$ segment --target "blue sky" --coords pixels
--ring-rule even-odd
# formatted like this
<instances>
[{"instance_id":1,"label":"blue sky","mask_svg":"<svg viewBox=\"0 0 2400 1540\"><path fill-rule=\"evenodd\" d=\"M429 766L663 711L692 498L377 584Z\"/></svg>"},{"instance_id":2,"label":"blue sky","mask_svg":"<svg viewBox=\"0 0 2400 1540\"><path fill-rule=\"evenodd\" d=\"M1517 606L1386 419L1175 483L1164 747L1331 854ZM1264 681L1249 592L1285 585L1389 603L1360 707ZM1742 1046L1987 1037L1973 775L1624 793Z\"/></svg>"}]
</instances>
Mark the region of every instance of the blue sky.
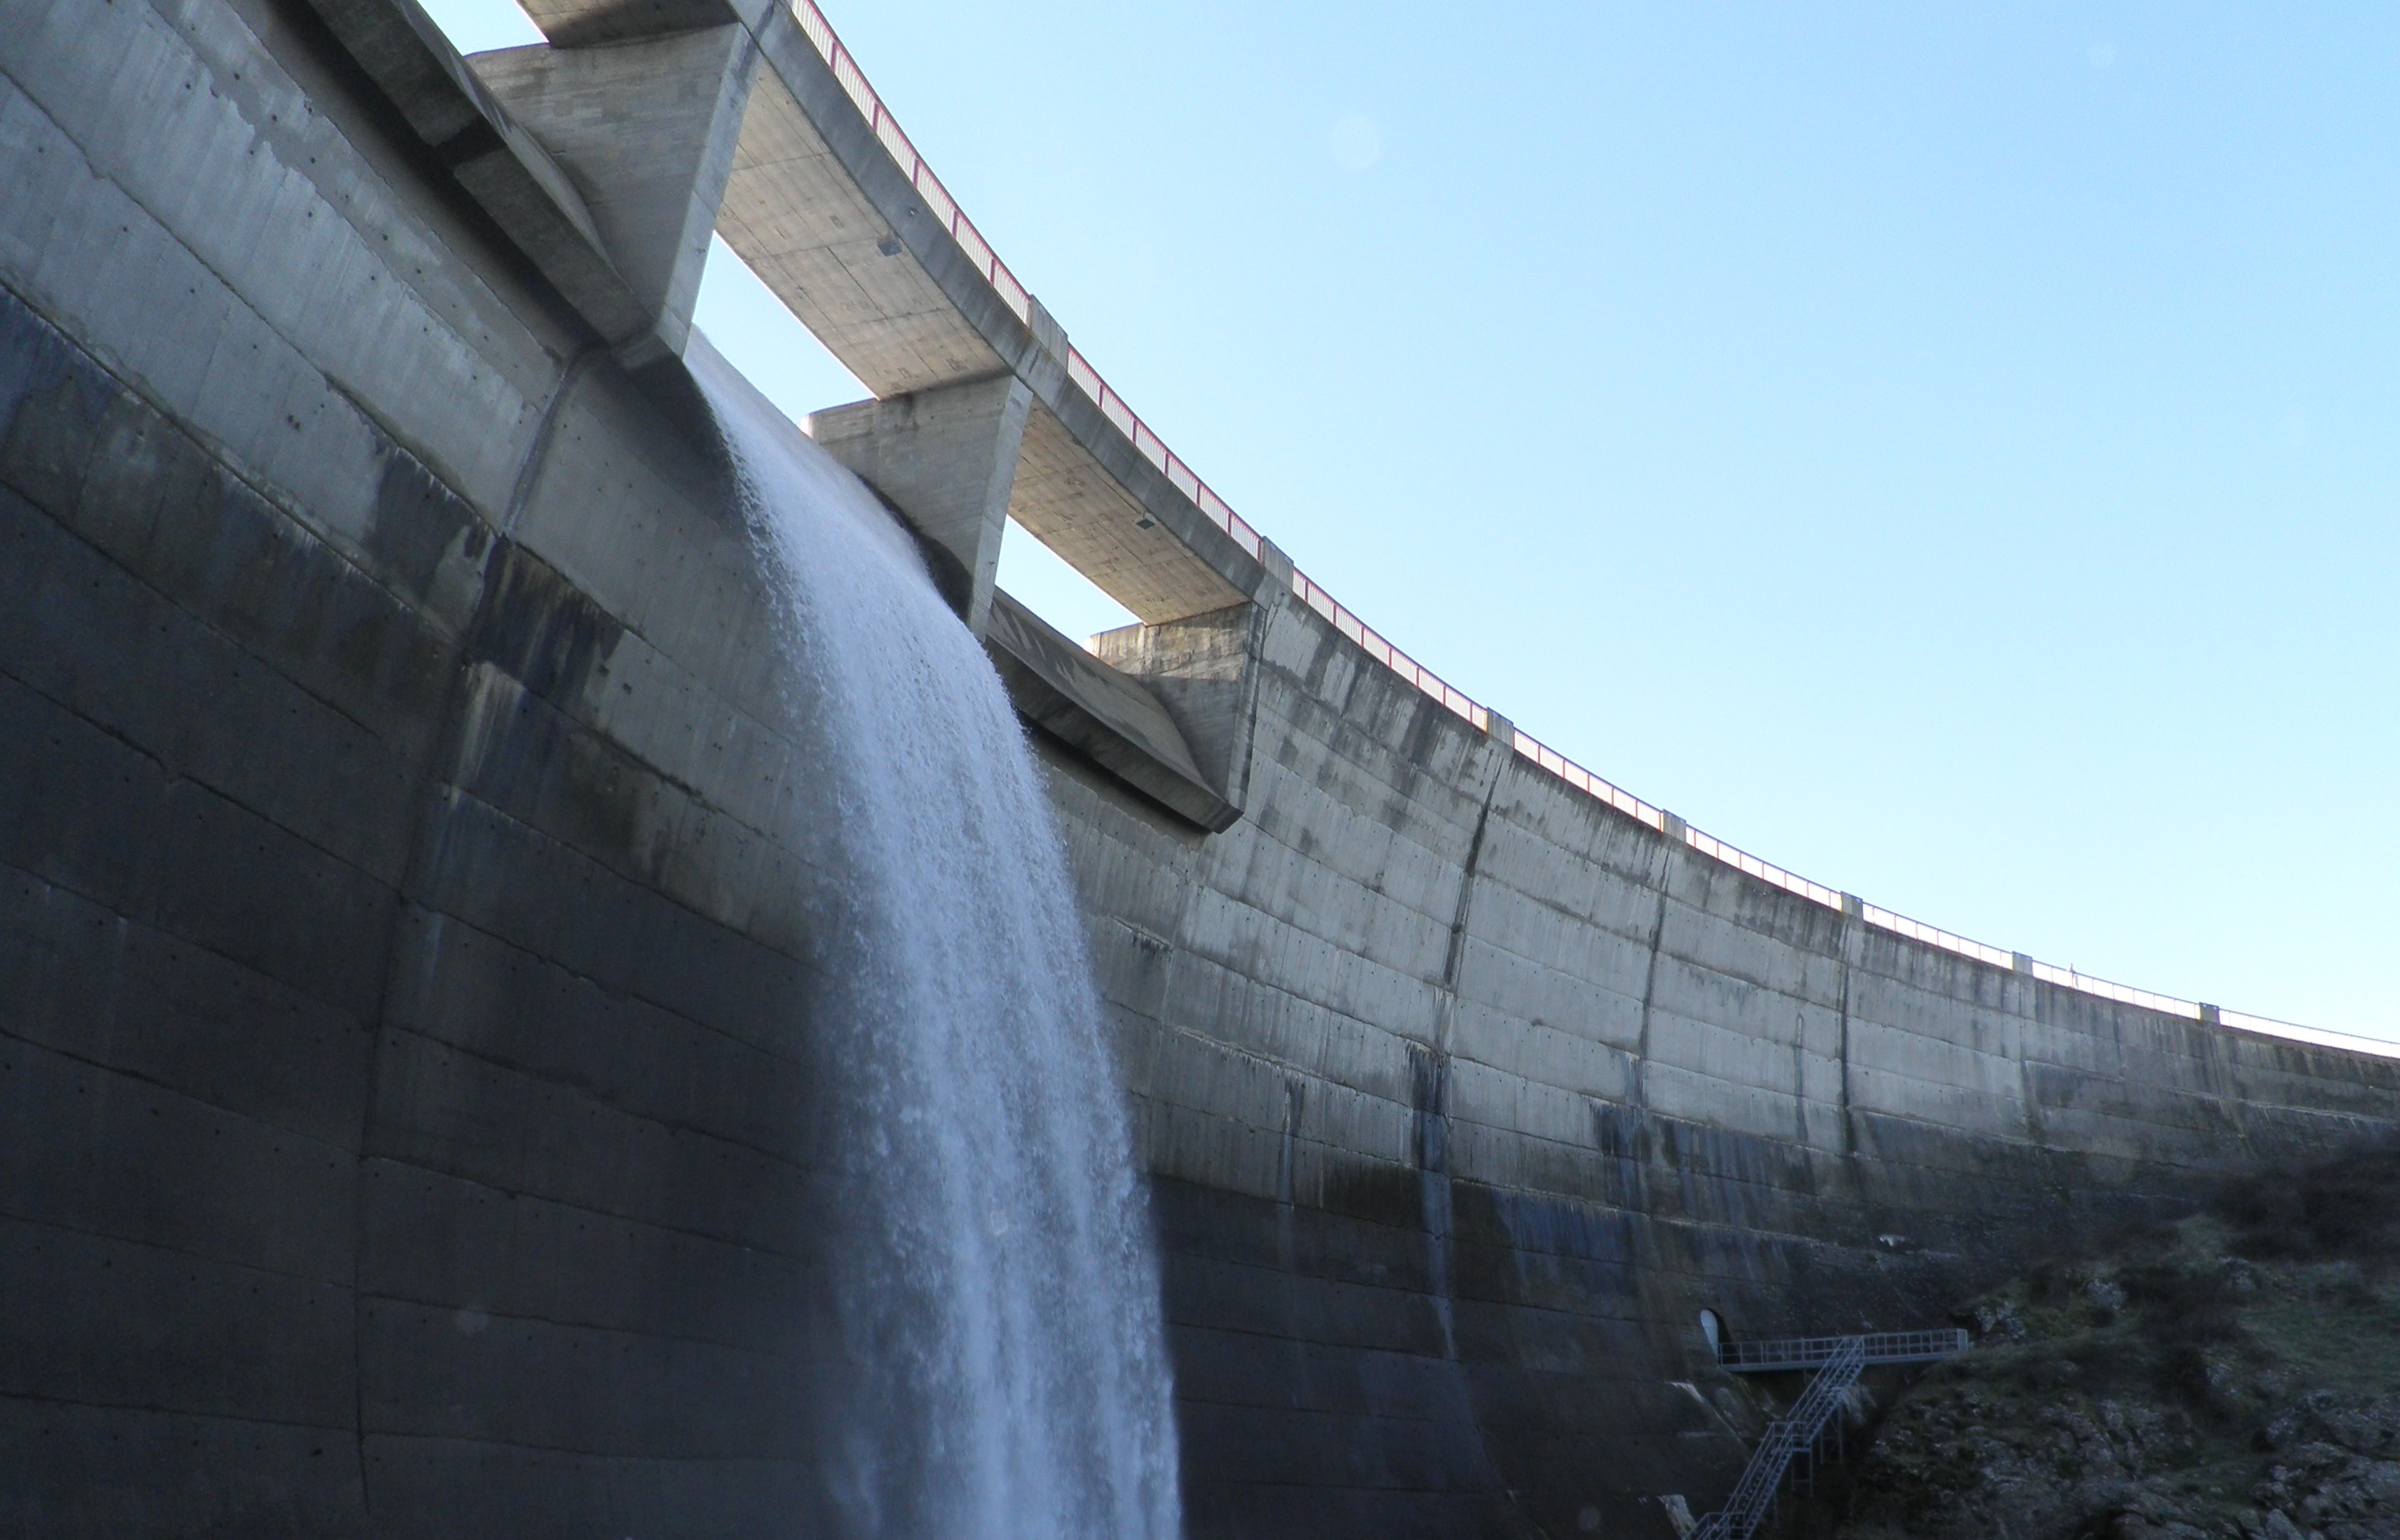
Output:
<instances>
[{"instance_id":1,"label":"blue sky","mask_svg":"<svg viewBox=\"0 0 2400 1540\"><path fill-rule=\"evenodd\" d=\"M1166 441L1334 594L1450 680L1602 775L1773 862L1931 923L2120 981L2325 1028L2399 1039L2392 869L2400 860L2400 10L2361 6L1782 5L1040 4L824 0L830 17L915 142L1007 261ZM699 319L721 347L796 413L861 392L719 250ZM1018 537L1002 581L1073 633L1120 618ZM531 36L506 0L449 0L435 12L470 48Z\"/></svg>"}]
</instances>

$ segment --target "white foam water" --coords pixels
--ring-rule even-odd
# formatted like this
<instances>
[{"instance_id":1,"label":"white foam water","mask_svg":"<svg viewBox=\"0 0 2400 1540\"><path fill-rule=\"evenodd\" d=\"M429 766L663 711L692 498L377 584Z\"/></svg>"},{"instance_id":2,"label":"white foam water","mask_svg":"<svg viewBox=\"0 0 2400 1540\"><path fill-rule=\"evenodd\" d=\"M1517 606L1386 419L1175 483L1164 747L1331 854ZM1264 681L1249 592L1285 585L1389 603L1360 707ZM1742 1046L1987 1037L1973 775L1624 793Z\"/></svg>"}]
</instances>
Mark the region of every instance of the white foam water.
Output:
<instances>
[{"instance_id":1,"label":"white foam water","mask_svg":"<svg viewBox=\"0 0 2400 1540\"><path fill-rule=\"evenodd\" d=\"M702 344L689 361L722 429L762 559L776 586L794 708L825 755L816 816L831 816L839 891L825 912L812 1045L825 1064L832 1190L846 1210L832 1264L837 1345L823 1451L833 1522L850 1535L915 1540L1174 1540L1180 1508L1155 1262L1076 906L1048 805L1020 726L986 656L935 591L912 539L866 488L793 427Z\"/></svg>"}]
</instances>

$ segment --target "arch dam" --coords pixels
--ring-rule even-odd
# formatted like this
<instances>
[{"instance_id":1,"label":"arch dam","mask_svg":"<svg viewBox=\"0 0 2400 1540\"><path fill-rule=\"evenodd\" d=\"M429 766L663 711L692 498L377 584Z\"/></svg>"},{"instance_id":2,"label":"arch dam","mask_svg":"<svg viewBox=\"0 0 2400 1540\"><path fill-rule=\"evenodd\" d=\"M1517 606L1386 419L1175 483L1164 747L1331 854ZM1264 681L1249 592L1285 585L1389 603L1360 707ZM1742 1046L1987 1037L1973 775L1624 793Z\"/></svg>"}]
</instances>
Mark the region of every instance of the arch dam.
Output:
<instances>
[{"instance_id":1,"label":"arch dam","mask_svg":"<svg viewBox=\"0 0 2400 1540\"><path fill-rule=\"evenodd\" d=\"M809 962L807 891L835 879L787 812L805 777L753 553L679 361L708 235L719 231L878 399L817 415L807 429L907 516L1033 727L1083 900L1161 1243L1190 1533L1196 1536L1669 1534L1662 1493L1710 1506L1744 1459L1698 1313L1756 1333L1937 1325L1962 1293L2079 1234L2184 1207L2216 1172L2391 1138L2400 1118L2400 1067L1966 943L1766 866L1576 768L1395 652L1241 521L1116 397L959 211L807 0L529 0L551 44L461 61L409 0L0 0L0 1527L20 1534L686 1535L784 1533L805 1488L811 1247L804 1032L779 1005ZM1010 514L1140 619L1078 647L992 589L998 539Z\"/></svg>"}]
</instances>

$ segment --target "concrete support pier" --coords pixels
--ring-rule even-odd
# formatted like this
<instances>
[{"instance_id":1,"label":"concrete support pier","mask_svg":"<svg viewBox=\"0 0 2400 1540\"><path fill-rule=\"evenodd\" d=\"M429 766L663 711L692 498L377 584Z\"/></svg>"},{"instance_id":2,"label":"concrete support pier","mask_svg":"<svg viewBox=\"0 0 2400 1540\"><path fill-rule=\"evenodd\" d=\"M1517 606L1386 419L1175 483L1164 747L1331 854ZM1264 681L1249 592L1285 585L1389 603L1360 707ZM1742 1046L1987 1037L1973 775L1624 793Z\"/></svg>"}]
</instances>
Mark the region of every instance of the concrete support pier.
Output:
<instances>
[{"instance_id":1,"label":"concrete support pier","mask_svg":"<svg viewBox=\"0 0 2400 1540\"><path fill-rule=\"evenodd\" d=\"M1002 535L1033 396L1030 387L1014 375L1000 375L815 412L804 421L806 432L899 511L934 552L937 579L970 628L980 637L987 629Z\"/></svg>"},{"instance_id":2,"label":"concrete support pier","mask_svg":"<svg viewBox=\"0 0 2400 1540\"><path fill-rule=\"evenodd\" d=\"M506 111L565 169L589 211L603 248L649 320L648 327L617 345L620 360L630 368L682 354L710 242L728 182L759 54L746 29L729 23L657 37L640 37L574 48L539 45L476 55L466 62Z\"/></svg>"}]
</instances>

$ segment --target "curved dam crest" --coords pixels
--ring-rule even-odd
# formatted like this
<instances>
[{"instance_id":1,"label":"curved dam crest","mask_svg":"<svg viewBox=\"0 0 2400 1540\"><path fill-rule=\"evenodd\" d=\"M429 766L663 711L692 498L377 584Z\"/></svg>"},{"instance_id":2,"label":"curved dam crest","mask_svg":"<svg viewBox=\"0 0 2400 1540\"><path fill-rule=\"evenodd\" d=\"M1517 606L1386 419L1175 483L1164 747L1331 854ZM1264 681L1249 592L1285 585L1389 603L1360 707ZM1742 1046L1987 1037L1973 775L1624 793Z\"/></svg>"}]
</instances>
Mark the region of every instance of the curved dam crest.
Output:
<instances>
[{"instance_id":1,"label":"curved dam crest","mask_svg":"<svg viewBox=\"0 0 2400 1540\"><path fill-rule=\"evenodd\" d=\"M1706 1512L1740 1471L1762 1405L1717 1368L1698 1312L1745 1337L1919 1327L2053 1247L2189 1205L2223 1172L2391 1139L2400 1129L2400 1065L2114 1001L1902 935L1731 866L1527 759L1504 722L1452 710L1294 588L1281 556L1187 490L1031 296L1003 288L797 11L771 5L530 6L553 48L464 61L394 0L21 0L0 34L0 1515L25 1534L691 1535L843 1533L826 1492L879 1501L826 1414L857 1373L841 1313L958 1311L968 1341L1012 1312L1066 1311L1078 1367L1141 1361L1140 1329L1098 1301L973 1297L941 1286L1006 1248L985 1201L995 1187L1093 1228L1097 1273L1140 1268L1106 1241L1125 1210L1087 1155L1123 1116L1156 1247L1182 1524L1191 1536L1670 1535L1669 1495ZM922 1296L847 1297L840 1246L881 1181L830 1112L880 1094L795 1002L864 988L843 927L927 920L940 946L1035 936L989 964L1033 993L1075 972L1076 938L1020 912L940 923L845 877L850 854L888 839L935 868L1027 809L833 680L810 681L779 644L793 602L729 482L681 288L716 227L877 394L808 421L813 443L907 518L958 647L976 637L1030 742L1096 987L1117 1103L992 1064L989 1103L894 1138L973 1178L917 1193ZM989 587L1003 516L1112 583L1143 623L1077 646ZM853 826L839 766L922 757L927 798L893 830ZM1159 1513L1145 1379L1130 1370L1106 1502ZM984 1170L983 1119L1043 1126L1056 1168ZM580 134L592 91L644 128L640 157ZM1039 1432L1037 1370L997 1370L1012 1439ZM956 894L1039 893L1032 871L960 874ZM798 564L837 586L873 552ZM895 1369L917 1396L953 1370Z\"/></svg>"}]
</instances>

